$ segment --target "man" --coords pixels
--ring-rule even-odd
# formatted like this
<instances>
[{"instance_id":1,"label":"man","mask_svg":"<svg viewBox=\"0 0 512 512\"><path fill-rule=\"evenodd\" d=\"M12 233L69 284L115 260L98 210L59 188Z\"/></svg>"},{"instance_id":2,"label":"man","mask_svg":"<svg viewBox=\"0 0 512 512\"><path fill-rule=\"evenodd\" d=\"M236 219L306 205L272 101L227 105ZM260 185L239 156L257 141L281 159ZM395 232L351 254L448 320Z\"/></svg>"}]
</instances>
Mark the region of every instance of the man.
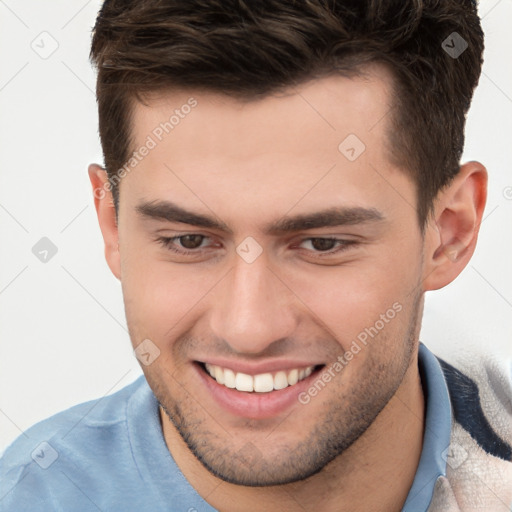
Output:
<instances>
[{"instance_id":1,"label":"man","mask_svg":"<svg viewBox=\"0 0 512 512\"><path fill-rule=\"evenodd\" d=\"M477 510L508 511L512 501L512 417L510 375L494 361L467 361L456 367L438 359L418 340L425 292L446 286L464 269L473 253L485 204L487 172L479 162L460 163L464 137L464 120L482 65L483 36L474 4L468 0L382 2L374 1L134 1L106 0L95 24L91 56L98 69L99 126L106 165L88 167L109 268L121 282L131 341L145 375L111 397L74 407L31 428L29 441L21 437L6 451L1 466L2 510L375 511Z\"/></svg>"}]
</instances>

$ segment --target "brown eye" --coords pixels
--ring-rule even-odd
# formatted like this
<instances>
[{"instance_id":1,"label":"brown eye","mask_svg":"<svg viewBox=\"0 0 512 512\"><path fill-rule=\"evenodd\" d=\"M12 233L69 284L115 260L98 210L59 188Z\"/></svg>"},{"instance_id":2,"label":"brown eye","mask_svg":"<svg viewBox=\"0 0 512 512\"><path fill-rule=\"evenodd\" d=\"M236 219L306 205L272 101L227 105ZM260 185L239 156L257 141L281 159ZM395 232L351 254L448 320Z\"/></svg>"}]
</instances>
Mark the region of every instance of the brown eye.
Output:
<instances>
[{"instance_id":1,"label":"brown eye","mask_svg":"<svg viewBox=\"0 0 512 512\"><path fill-rule=\"evenodd\" d=\"M192 234L190 235L186 235L179 237L178 238L182 247L186 249L195 249L201 246L202 243L205 237L202 235Z\"/></svg>"},{"instance_id":2,"label":"brown eye","mask_svg":"<svg viewBox=\"0 0 512 512\"><path fill-rule=\"evenodd\" d=\"M312 238L311 241L311 245L315 250L320 251L327 251L332 250L335 246L338 240L334 239L324 238Z\"/></svg>"}]
</instances>

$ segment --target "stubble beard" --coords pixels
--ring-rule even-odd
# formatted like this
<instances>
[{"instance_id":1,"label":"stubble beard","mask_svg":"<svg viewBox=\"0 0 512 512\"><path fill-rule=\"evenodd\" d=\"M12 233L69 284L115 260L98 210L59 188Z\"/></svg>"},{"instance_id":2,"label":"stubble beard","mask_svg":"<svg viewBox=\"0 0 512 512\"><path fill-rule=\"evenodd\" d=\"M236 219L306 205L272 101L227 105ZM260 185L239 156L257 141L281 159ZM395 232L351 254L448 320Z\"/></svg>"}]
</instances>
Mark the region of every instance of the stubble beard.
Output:
<instances>
[{"instance_id":1,"label":"stubble beard","mask_svg":"<svg viewBox=\"0 0 512 512\"><path fill-rule=\"evenodd\" d=\"M240 447L239 442L215 424L199 403L187 397L177 401L165 384L154 380L152 375L146 376L163 410L192 453L210 473L227 482L239 485L256 487L282 485L304 480L319 472L332 461L341 455L362 436L393 397L402 382L409 367L416 348L419 329L419 296L413 302L408 325L399 345L386 340L384 332L379 334L380 339L375 339L369 342L393 348L393 355L383 353L379 348L365 347L370 352L362 374L355 385L345 383L333 394L336 379L342 379L342 373L327 386L331 389L329 405L324 411L316 412L317 420L313 428L294 444L283 441L279 447L272 442L277 438L275 434L266 436L266 444L257 446L250 441L251 430L247 430L247 442ZM276 430L284 429L292 421L300 430L301 422L293 412ZM307 414L307 405L296 409L301 415Z\"/></svg>"}]
</instances>

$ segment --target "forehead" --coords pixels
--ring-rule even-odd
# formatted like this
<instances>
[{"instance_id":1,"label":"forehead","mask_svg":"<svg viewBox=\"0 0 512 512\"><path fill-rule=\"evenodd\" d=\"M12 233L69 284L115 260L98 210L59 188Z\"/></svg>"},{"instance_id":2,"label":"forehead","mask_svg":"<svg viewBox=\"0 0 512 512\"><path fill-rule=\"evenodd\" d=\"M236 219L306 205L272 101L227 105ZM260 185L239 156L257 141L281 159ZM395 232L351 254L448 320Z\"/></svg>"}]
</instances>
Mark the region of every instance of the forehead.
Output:
<instances>
[{"instance_id":1,"label":"forehead","mask_svg":"<svg viewBox=\"0 0 512 512\"><path fill-rule=\"evenodd\" d=\"M132 131L135 147L140 147L148 134L155 132L158 139L158 126L169 120L174 112L172 131L162 133L168 144L188 142L192 137L196 152L207 149L210 154L213 148L227 156L250 156L253 151L262 151L258 144L265 143L265 147L282 146L289 141L310 141L316 145L315 136L335 142L347 132L355 134L372 144L386 125L385 118L391 107L392 78L384 66L374 65L366 68L363 74L349 78L335 75L313 80L279 93L275 93L255 100L243 101L225 94L208 91L174 89L148 95L146 104L134 101ZM192 108L188 107L192 98L198 103Z\"/></svg>"},{"instance_id":2,"label":"forehead","mask_svg":"<svg viewBox=\"0 0 512 512\"><path fill-rule=\"evenodd\" d=\"M318 201L327 195L363 206L369 206L384 186L383 173L395 172L387 156L387 137L392 95L392 79L384 67L367 68L364 75L354 77L330 76L305 83L282 94L269 96L253 101L240 101L223 94L194 90L174 90L149 97L145 103L134 103L132 125L134 150L150 146L126 182L132 190L147 199L159 199L195 196L198 208L204 210L204 203L219 211L225 209L226 200L248 212L248 205L257 199L263 208L275 209L276 216L280 214L277 204L285 208L300 200L305 210L318 207ZM387 198L396 202L396 196Z\"/></svg>"}]
</instances>

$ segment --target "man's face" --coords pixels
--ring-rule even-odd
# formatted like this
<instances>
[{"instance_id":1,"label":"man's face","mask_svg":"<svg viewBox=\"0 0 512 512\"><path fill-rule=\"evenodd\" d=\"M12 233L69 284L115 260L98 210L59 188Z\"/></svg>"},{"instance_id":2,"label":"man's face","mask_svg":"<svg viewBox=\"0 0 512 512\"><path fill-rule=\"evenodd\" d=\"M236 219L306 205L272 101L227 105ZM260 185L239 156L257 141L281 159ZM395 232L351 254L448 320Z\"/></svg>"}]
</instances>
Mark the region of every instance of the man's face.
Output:
<instances>
[{"instance_id":1,"label":"man's face","mask_svg":"<svg viewBox=\"0 0 512 512\"><path fill-rule=\"evenodd\" d=\"M121 182L119 216L120 271L130 336L135 347L147 339L159 349L159 356L143 369L150 386L190 449L211 472L230 482L251 485L270 485L294 481L314 474L358 439L370 426L403 382L416 350L421 291L423 242L415 210L416 198L414 183L388 161L386 146L390 104L390 79L384 71L375 68L369 78L328 77L302 86L286 96L266 98L245 104L225 96L196 92L173 92L135 108L133 122L134 148L141 148L150 136L157 144ZM167 134L157 127L168 119L179 108L181 118ZM230 387L236 373L235 385L242 390L256 382L257 391L249 392ZM222 383L208 375L206 364ZM331 379L321 377L330 369Z\"/></svg>"}]
</instances>

